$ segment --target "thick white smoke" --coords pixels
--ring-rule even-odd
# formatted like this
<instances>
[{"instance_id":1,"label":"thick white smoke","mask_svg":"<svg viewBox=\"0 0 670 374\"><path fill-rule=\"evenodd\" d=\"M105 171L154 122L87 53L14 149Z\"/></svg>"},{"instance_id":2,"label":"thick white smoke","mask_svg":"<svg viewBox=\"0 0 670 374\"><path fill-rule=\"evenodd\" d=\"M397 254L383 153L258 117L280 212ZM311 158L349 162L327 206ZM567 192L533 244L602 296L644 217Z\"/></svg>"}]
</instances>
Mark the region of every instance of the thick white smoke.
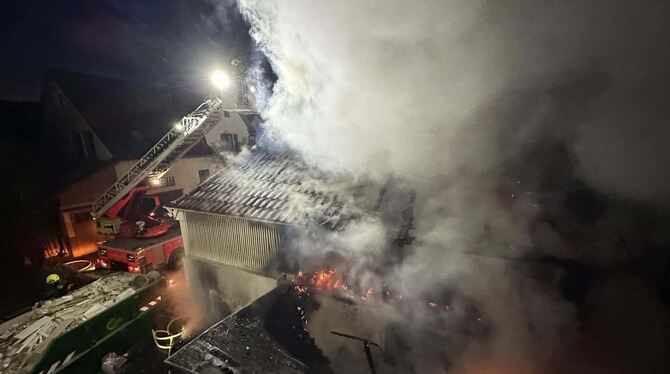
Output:
<instances>
[{"instance_id":1,"label":"thick white smoke","mask_svg":"<svg viewBox=\"0 0 670 374\"><path fill-rule=\"evenodd\" d=\"M594 111L589 117L552 122L552 135L577 135L578 155L586 177L627 196L650 197L661 192L643 194L625 182L619 166L608 161L626 156L629 164L650 166L636 168L634 173L646 180L657 180L649 189L669 191L666 177L662 186L658 182L665 161L646 156L665 154L662 144L647 143L647 150L635 147L643 140L667 138L667 126L655 126L668 121L661 101L651 102L646 108L639 105L660 92L667 80L662 62L668 62L667 48L660 49L655 42L663 39L667 1L645 2L644 8L624 1L589 1L542 4L532 1L336 1L331 2L291 1L286 2L243 0L239 4L254 26L254 36L269 53L279 79L266 116L271 126L292 145L323 165L378 173L393 172L409 178L441 176L463 168L487 168L498 164L517 149L500 149L537 139L538 130L561 102L579 98L580 90L592 90L589 74L607 74L609 87L580 98L588 105L593 101ZM575 92L551 92L559 83L575 79ZM516 131L512 144L498 141L510 128Z\"/></svg>"},{"instance_id":2,"label":"thick white smoke","mask_svg":"<svg viewBox=\"0 0 670 374\"><path fill-rule=\"evenodd\" d=\"M560 190L562 186L551 186L551 173L577 177L604 194L654 204L668 204L670 194L670 152L665 142L670 139L667 85L668 48L661 48L669 5L668 1L646 1L643 6L630 1L533 1L439 0L418 2L398 0L281 1L239 0L240 8L252 25L252 34L271 61L278 78L264 114L266 125L274 134L321 168L380 177L391 175L410 182L418 193L416 220L418 239L413 252L397 273L412 288L423 289L442 282L455 282L479 302L500 331L494 353L527 364L541 350L547 359L560 342L572 339L574 310L549 291L523 284L533 282L506 265L488 265L456 255L463 251L518 258L539 241L546 245L540 255L575 258L582 256L581 249L569 246L547 225L529 227L548 201L536 191ZM545 149L556 144L564 145L564 159ZM499 349L502 342L516 342L514 349Z\"/></svg>"}]
</instances>

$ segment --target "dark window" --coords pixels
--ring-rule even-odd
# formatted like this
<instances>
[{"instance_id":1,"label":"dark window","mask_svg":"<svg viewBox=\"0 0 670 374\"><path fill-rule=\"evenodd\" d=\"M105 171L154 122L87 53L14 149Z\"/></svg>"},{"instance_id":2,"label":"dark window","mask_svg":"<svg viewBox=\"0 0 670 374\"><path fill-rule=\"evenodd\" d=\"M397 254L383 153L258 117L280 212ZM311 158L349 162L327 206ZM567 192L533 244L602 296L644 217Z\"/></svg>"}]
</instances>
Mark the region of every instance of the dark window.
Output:
<instances>
[{"instance_id":1,"label":"dark window","mask_svg":"<svg viewBox=\"0 0 670 374\"><path fill-rule=\"evenodd\" d=\"M209 169L203 169L198 171L199 179L200 183L204 182L210 176L210 172Z\"/></svg>"},{"instance_id":2,"label":"dark window","mask_svg":"<svg viewBox=\"0 0 670 374\"><path fill-rule=\"evenodd\" d=\"M234 152L236 153L240 151L240 145L238 137L238 135L236 134L221 133L221 140L222 146L224 151Z\"/></svg>"},{"instance_id":3,"label":"dark window","mask_svg":"<svg viewBox=\"0 0 670 374\"><path fill-rule=\"evenodd\" d=\"M74 154L77 159L84 159L85 157L85 152L81 134L79 131L72 131L71 136L71 138L74 150Z\"/></svg>"},{"instance_id":4,"label":"dark window","mask_svg":"<svg viewBox=\"0 0 670 374\"><path fill-rule=\"evenodd\" d=\"M91 158L95 158L95 148L93 135L90 131L86 131L84 132L83 133L83 139L85 148L87 155L87 157Z\"/></svg>"},{"instance_id":5,"label":"dark window","mask_svg":"<svg viewBox=\"0 0 670 374\"><path fill-rule=\"evenodd\" d=\"M230 113L231 112L227 111L222 112L224 113L224 117L226 118L230 118Z\"/></svg>"},{"instance_id":6,"label":"dark window","mask_svg":"<svg viewBox=\"0 0 670 374\"><path fill-rule=\"evenodd\" d=\"M76 223L81 223L89 221L92 219L90 212L86 211L81 211L83 212L78 212L72 213L72 220Z\"/></svg>"}]
</instances>

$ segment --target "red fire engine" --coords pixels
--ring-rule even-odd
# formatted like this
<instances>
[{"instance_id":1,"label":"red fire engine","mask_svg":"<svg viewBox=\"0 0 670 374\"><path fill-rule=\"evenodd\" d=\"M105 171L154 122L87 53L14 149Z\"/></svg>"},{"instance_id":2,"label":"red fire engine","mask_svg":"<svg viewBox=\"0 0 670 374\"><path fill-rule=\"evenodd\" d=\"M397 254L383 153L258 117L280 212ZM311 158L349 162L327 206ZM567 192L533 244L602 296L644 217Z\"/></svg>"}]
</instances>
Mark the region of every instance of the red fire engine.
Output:
<instances>
[{"instance_id":1,"label":"red fire engine","mask_svg":"<svg viewBox=\"0 0 670 374\"><path fill-rule=\"evenodd\" d=\"M149 238L127 237L119 237L103 242L98 245L98 255L97 264L99 267L119 270L126 270L133 273L145 273L165 265L172 269L180 268L184 252L183 243L180 231L178 225L174 225L163 235Z\"/></svg>"},{"instance_id":2,"label":"red fire engine","mask_svg":"<svg viewBox=\"0 0 670 374\"><path fill-rule=\"evenodd\" d=\"M161 179L179 159L204 137L208 131L220 121L223 111L222 101L218 98L207 98L198 108L183 118L139 160L94 202L92 215L95 219L98 232L112 238L98 245L98 258L97 263L99 267L126 270L136 273L143 273L167 264L173 267L180 266L184 251L180 230L177 222L166 216L156 196L145 196L146 192L161 185Z\"/></svg>"}]
</instances>

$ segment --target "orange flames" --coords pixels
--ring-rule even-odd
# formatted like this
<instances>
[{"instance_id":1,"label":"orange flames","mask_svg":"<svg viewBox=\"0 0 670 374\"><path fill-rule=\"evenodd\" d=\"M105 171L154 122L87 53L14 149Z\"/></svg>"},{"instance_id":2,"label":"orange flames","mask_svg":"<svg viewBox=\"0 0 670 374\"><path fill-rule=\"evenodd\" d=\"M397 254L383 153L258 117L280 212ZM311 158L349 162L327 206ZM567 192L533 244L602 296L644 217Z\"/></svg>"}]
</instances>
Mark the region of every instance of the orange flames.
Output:
<instances>
[{"instance_id":1,"label":"orange flames","mask_svg":"<svg viewBox=\"0 0 670 374\"><path fill-rule=\"evenodd\" d=\"M359 299L363 302L375 297L375 289L371 287L360 289L360 287L352 287L347 283L345 274L340 273L336 270L332 269L321 270L308 274L301 272L298 273L294 283L294 288L298 293L308 295L311 293L326 292L335 292L342 296Z\"/></svg>"},{"instance_id":2,"label":"orange flames","mask_svg":"<svg viewBox=\"0 0 670 374\"><path fill-rule=\"evenodd\" d=\"M336 291L348 290L348 286L340 274L335 270L322 270L315 272L307 278L304 273L299 272L296 281L296 290L301 293L307 293L309 289L314 289L318 291L325 291L329 290Z\"/></svg>"}]
</instances>

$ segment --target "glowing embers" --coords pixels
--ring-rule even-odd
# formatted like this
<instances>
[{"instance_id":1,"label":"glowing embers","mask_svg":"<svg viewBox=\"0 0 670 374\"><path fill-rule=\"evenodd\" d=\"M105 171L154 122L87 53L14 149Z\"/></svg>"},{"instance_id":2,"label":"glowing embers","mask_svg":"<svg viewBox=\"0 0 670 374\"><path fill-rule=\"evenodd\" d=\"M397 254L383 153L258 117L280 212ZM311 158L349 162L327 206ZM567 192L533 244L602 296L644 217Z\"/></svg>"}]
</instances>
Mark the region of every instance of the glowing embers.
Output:
<instances>
[{"instance_id":1,"label":"glowing embers","mask_svg":"<svg viewBox=\"0 0 670 374\"><path fill-rule=\"evenodd\" d=\"M319 293L329 293L348 300L348 302L352 302L356 300L365 301L370 299L376 296L378 287L370 287L371 283L363 286L351 280L348 273L344 273L333 269L325 269L307 273L299 272L294 281L294 289L300 295L311 295Z\"/></svg>"},{"instance_id":2,"label":"glowing embers","mask_svg":"<svg viewBox=\"0 0 670 374\"><path fill-rule=\"evenodd\" d=\"M299 272L295 280L295 288L298 293L304 294L308 294L312 291L345 291L349 288L342 275L335 270L329 269L327 270L320 270L308 275L302 272Z\"/></svg>"}]
</instances>

